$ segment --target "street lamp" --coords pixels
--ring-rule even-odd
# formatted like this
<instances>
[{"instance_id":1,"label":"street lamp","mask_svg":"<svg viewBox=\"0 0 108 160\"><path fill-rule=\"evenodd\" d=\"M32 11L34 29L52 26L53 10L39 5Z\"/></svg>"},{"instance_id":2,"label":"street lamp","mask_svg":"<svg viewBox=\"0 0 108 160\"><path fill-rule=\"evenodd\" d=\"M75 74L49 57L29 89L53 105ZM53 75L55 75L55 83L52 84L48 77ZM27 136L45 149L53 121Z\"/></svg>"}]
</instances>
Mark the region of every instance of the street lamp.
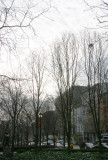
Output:
<instances>
[{"instance_id":1,"label":"street lamp","mask_svg":"<svg viewBox=\"0 0 108 160\"><path fill-rule=\"evenodd\" d=\"M90 47L88 48L93 48L94 46L93 42L92 44L91 42L88 46Z\"/></svg>"},{"instance_id":2,"label":"street lamp","mask_svg":"<svg viewBox=\"0 0 108 160\"><path fill-rule=\"evenodd\" d=\"M94 44L92 43L91 42L88 46L89 55L88 59L89 57L88 64L89 62L88 67L88 77L89 85L90 85L91 75L91 71L92 67L91 69L92 65L93 55L92 53L94 48ZM91 86L89 86L89 87L90 87Z\"/></svg>"},{"instance_id":3,"label":"street lamp","mask_svg":"<svg viewBox=\"0 0 108 160\"><path fill-rule=\"evenodd\" d=\"M2 121L0 117L0 126L2 123Z\"/></svg>"},{"instance_id":4,"label":"street lamp","mask_svg":"<svg viewBox=\"0 0 108 160\"><path fill-rule=\"evenodd\" d=\"M39 119L40 131L40 150L41 148L41 133L42 121L42 113L39 113Z\"/></svg>"}]
</instances>

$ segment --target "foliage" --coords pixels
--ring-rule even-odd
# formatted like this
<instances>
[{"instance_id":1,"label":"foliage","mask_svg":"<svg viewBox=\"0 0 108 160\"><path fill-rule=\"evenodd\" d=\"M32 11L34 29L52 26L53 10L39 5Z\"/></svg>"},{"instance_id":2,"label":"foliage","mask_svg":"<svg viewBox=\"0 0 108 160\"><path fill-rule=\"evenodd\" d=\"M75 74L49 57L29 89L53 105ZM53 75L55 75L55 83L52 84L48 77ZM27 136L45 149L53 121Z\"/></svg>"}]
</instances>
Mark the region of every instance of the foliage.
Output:
<instances>
[{"instance_id":1,"label":"foliage","mask_svg":"<svg viewBox=\"0 0 108 160\"><path fill-rule=\"evenodd\" d=\"M84 152L86 153L80 152L73 152L75 153L71 152L70 153L67 151L55 151L57 152L48 150L46 151L41 151L36 154L34 153L36 152L32 152L18 153L13 156L13 159L16 160L51 160L49 159L53 160L57 159L58 160L104 160L108 159L108 153L100 154L102 153L96 152ZM6 160L12 160L12 157L8 158L10 157L3 157L1 158L0 156L1 159Z\"/></svg>"}]
</instances>

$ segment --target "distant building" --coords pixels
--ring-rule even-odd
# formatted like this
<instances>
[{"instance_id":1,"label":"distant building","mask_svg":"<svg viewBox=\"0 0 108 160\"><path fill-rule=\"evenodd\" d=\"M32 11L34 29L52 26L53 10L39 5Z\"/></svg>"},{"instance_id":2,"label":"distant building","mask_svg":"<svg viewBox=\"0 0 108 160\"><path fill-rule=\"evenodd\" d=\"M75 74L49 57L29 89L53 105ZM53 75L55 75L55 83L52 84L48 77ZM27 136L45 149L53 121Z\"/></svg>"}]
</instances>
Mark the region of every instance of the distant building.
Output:
<instances>
[{"instance_id":1,"label":"distant building","mask_svg":"<svg viewBox=\"0 0 108 160\"><path fill-rule=\"evenodd\" d=\"M43 140L47 140L49 139L49 135L52 135L53 139L55 138L57 139L61 139L63 136L63 127L61 118L58 112L56 111L45 111L47 112L43 113L42 122L42 134Z\"/></svg>"},{"instance_id":2,"label":"distant building","mask_svg":"<svg viewBox=\"0 0 108 160\"><path fill-rule=\"evenodd\" d=\"M106 93L105 93L102 98L101 103L101 107L100 105L101 110L100 114L101 112L100 118L101 116L101 132L104 133L108 132L108 94Z\"/></svg>"},{"instance_id":3,"label":"distant building","mask_svg":"<svg viewBox=\"0 0 108 160\"><path fill-rule=\"evenodd\" d=\"M83 110L82 106L77 106L73 109L72 118L73 116L72 122L73 126L72 124L73 128L72 126L72 136L73 134L72 138L73 137L72 141L74 142L72 143L79 143L84 140L84 130L83 115Z\"/></svg>"},{"instance_id":4,"label":"distant building","mask_svg":"<svg viewBox=\"0 0 108 160\"><path fill-rule=\"evenodd\" d=\"M96 136L94 124L93 119L90 108L89 104L88 93L87 91L83 93L81 97L82 99L82 107L83 115L82 113L83 117L83 140L86 142L94 142L96 140Z\"/></svg>"},{"instance_id":5,"label":"distant building","mask_svg":"<svg viewBox=\"0 0 108 160\"><path fill-rule=\"evenodd\" d=\"M81 141L90 142L95 142L95 141L97 138L94 125L93 116L91 113L91 110L89 104L89 97L88 93L87 88L86 86L74 86L73 97L72 105L73 105L72 109L71 118L71 142L74 143L80 143ZM101 129L102 133L104 133L108 132L108 94L105 94L106 90L106 86L104 85L103 84L101 91L104 96L103 97L101 101L100 109L101 125ZM93 96L95 96L95 103L97 109L99 107L97 91L98 91L98 84L96 84L93 88L95 92ZM59 132L59 135L63 133ZM59 97L57 97L58 99L59 101Z\"/></svg>"}]
</instances>

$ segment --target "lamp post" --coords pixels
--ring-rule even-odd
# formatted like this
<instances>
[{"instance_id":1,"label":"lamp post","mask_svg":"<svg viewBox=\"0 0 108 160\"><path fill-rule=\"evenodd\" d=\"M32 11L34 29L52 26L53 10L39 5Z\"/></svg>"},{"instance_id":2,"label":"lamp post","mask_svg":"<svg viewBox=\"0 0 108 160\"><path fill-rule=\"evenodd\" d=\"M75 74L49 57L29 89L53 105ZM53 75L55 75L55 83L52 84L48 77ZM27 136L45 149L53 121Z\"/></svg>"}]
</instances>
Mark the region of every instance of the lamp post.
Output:
<instances>
[{"instance_id":1,"label":"lamp post","mask_svg":"<svg viewBox=\"0 0 108 160\"><path fill-rule=\"evenodd\" d=\"M0 117L0 126L2 123L2 121Z\"/></svg>"},{"instance_id":2,"label":"lamp post","mask_svg":"<svg viewBox=\"0 0 108 160\"><path fill-rule=\"evenodd\" d=\"M40 150L41 148L41 133L42 121L42 113L39 113L39 119L40 131Z\"/></svg>"},{"instance_id":3,"label":"lamp post","mask_svg":"<svg viewBox=\"0 0 108 160\"><path fill-rule=\"evenodd\" d=\"M90 81L91 69L91 63L92 59L90 58L93 58L92 55L93 57L92 53L94 46L93 42L92 44L91 42L88 46L89 50L89 79Z\"/></svg>"}]
</instances>

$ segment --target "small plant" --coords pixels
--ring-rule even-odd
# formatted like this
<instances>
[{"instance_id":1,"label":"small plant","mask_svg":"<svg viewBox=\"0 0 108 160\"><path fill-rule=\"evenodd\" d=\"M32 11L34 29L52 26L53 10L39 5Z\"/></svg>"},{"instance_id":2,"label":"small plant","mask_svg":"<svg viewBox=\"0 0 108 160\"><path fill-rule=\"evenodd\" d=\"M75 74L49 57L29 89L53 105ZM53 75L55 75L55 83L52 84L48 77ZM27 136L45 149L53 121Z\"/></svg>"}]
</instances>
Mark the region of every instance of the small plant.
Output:
<instances>
[{"instance_id":1,"label":"small plant","mask_svg":"<svg viewBox=\"0 0 108 160\"><path fill-rule=\"evenodd\" d=\"M14 157L8 157L4 155L0 157L0 160L57 160L55 159L60 160L107 160L108 158L108 154L107 152L102 154L98 152L70 152L69 154L69 152L65 150L57 151L46 150L44 151L39 151L37 154L34 152L27 151L22 153L17 153L12 156Z\"/></svg>"}]
</instances>

